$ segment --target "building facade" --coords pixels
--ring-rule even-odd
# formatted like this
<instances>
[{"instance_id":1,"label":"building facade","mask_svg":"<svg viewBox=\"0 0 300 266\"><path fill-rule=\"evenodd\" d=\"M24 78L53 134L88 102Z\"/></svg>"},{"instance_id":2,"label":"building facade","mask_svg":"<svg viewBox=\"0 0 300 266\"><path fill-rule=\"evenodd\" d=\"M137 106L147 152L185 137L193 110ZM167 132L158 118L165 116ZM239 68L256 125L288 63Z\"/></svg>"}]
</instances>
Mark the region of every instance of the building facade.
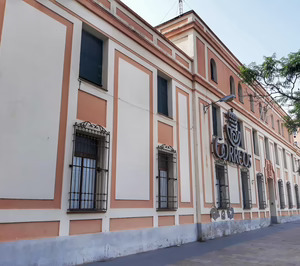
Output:
<instances>
[{"instance_id":1,"label":"building facade","mask_svg":"<svg viewBox=\"0 0 300 266\"><path fill-rule=\"evenodd\" d=\"M0 142L0 265L52 265L75 264L111 258L199 240L203 240L255 229L300 218L299 183L299 149L283 124L284 111L269 98L262 86L250 87L242 83L239 77L239 61L194 11L190 11L154 28L119 0L0 0L0 117L2 126ZM230 95L237 96L231 102L223 100Z\"/></svg>"}]
</instances>

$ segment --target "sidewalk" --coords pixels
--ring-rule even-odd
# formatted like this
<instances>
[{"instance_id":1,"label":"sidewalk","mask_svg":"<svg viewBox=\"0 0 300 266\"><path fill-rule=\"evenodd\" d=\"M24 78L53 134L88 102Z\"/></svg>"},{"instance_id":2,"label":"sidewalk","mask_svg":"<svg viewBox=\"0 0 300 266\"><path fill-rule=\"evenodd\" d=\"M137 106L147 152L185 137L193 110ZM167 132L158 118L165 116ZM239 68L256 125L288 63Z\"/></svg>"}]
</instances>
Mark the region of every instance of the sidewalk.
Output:
<instances>
[{"instance_id":1,"label":"sidewalk","mask_svg":"<svg viewBox=\"0 0 300 266\"><path fill-rule=\"evenodd\" d=\"M187 244L177 247L172 247L124 257L105 262L99 262L88 264L90 266L153 266L178 265L182 266L207 265L262 265L300 265L300 221L290 223L280 224L257 230L246 232L239 234L220 238L203 242L196 242Z\"/></svg>"}]
</instances>

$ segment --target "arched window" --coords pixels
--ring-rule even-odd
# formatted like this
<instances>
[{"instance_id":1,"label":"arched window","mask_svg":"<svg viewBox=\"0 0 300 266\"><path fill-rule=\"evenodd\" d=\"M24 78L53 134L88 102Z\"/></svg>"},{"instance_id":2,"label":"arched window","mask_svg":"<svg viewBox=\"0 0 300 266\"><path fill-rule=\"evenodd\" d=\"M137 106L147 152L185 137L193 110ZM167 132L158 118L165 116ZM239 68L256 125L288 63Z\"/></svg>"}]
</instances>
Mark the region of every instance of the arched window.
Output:
<instances>
[{"instance_id":1,"label":"arched window","mask_svg":"<svg viewBox=\"0 0 300 266\"><path fill-rule=\"evenodd\" d=\"M239 100L241 103L245 103L244 102L243 90L241 85L239 82L238 87L238 94Z\"/></svg>"},{"instance_id":2,"label":"arched window","mask_svg":"<svg viewBox=\"0 0 300 266\"><path fill-rule=\"evenodd\" d=\"M230 94L236 95L235 87L235 83L233 78L234 77L230 76Z\"/></svg>"},{"instance_id":3,"label":"arched window","mask_svg":"<svg viewBox=\"0 0 300 266\"><path fill-rule=\"evenodd\" d=\"M217 69L215 61L212 57L210 61L211 75L211 79L217 83Z\"/></svg>"}]
</instances>

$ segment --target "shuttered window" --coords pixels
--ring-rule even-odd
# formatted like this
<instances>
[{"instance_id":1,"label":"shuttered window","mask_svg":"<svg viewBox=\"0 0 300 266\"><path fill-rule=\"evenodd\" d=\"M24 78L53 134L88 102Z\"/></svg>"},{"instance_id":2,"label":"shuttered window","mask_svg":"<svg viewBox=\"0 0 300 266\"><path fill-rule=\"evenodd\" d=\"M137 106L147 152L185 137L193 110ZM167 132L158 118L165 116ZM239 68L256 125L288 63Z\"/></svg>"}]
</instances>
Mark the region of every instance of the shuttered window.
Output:
<instances>
[{"instance_id":1,"label":"shuttered window","mask_svg":"<svg viewBox=\"0 0 300 266\"><path fill-rule=\"evenodd\" d=\"M82 33L81 47L80 62L80 72L79 74L80 78L84 79L97 85L102 86L102 76L103 54L103 41L86 31L83 30Z\"/></svg>"},{"instance_id":2,"label":"shuttered window","mask_svg":"<svg viewBox=\"0 0 300 266\"><path fill-rule=\"evenodd\" d=\"M168 81L165 79L159 76L158 77L157 79L158 83L158 96L157 94L158 102L158 113L160 113L164 115L169 116L168 107Z\"/></svg>"}]
</instances>

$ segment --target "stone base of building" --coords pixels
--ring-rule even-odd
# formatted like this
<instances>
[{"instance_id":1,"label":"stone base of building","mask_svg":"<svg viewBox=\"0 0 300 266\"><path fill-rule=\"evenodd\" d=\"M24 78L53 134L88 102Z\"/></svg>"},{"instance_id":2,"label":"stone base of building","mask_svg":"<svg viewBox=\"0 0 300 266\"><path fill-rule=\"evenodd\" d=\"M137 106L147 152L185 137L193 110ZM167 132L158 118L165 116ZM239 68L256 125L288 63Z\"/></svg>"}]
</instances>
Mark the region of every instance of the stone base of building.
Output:
<instances>
[{"instance_id":1,"label":"stone base of building","mask_svg":"<svg viewBox=\"0 0 300 266\"><path fill-rule=\"evenodd\" d=\"M207 224L201 224L200 228L200 239L203 240L207 240L233 234L240 233L265 227L268 227L271 223L271 222L270 218L261 218L263 219L247 220L235 220L216 222L211 223Z\"/></svg>"},{"instance_id":2,"label":"stone base of building","mask_svg":"<svg viewBox=\"0 0 300 266\"><path fill-rule=\"evenodd\" d=\"M295 221L300 220L300 216L298 215L294 215L296 216L276 216L276 221L277 219L276 223L284 223L291 222ZM275 220L275 218L273 217L271 218Z\"/></svg>"},{"instance_id":3,"label":"stone base of building","mask_svg":"<svg viewBox=\"0 0 300 266\"><path fill-rule=\"evenodd\" d=\"M0 265L12 266L35 265L47 265L51 266L56 265L73 265L96 261L101 261L128 255L182 244L197 241L197 224L185 225L167 227L162 227L149 229L114 232L84 235L61 237L49 239L31 240L26 240L0 244Z\"/></svg>"}]
</instances>

